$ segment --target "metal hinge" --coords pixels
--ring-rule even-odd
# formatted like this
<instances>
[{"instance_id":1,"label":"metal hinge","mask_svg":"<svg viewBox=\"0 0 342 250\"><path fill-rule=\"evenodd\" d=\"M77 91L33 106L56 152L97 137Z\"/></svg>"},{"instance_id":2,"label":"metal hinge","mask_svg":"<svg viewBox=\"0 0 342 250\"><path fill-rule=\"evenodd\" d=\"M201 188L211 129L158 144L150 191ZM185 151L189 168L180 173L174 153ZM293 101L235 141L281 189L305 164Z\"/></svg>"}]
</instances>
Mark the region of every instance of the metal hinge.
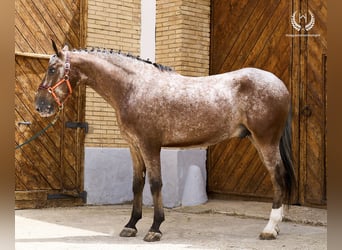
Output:
<instances>
[{"instance_id":1,"label":"metal hinge","mask_svg":"<svg viewBox=\"0 0 342 250\"><path fill-rule=\"evenodd\" d=\"M88 132L89 127L87 122L73 122L69 121L65 123L65 126L68 128L83 128L85 129L85 133L89 133Z\"/></svg>"}]
</instances>

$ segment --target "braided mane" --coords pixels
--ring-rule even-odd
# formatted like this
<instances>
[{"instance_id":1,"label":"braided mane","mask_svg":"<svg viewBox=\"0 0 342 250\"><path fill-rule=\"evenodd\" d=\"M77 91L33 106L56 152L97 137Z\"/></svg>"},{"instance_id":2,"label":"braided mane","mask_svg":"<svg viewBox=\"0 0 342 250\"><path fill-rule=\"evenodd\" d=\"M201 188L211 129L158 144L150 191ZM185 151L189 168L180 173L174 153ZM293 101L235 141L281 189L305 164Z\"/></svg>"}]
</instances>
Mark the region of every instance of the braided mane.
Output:
<instances>
[{"instance_id":1,"label":"braided mane","mask_svg":"<svg viewBox=\"0 0 342 250\"><path fill-rule=\"evenodd\" d=\"M153 62L148 59L144 59L139 57L141 56L136 56L129 53L122 53L121 50L117 51L112 50L114 49L110 49L102 48L104 49L98 48L94 48L93 46L90 50L87 48L81 49L75 50L77 49L73 49L72 52L83 52L88 53L90 52L95 53L93 52L99 53L103 53L109 55L117 54L118 55L122 55L126 57L131 58L136 60L141 61L148 64L152 64L153 66L157 68L161 71L172 72L173 70L171 67L167 66L154 62Z\"/></svg>"}]
</instances>

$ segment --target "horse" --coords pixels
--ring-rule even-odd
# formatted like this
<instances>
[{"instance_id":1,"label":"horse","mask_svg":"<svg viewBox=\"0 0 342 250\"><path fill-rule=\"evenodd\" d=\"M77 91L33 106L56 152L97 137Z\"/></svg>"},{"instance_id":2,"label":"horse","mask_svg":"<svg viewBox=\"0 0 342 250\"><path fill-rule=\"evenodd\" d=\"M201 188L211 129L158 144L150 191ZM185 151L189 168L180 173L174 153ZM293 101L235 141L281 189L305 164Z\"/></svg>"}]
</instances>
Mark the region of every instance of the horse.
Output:
<instances>
[{"instance_id":1,"label":"horse","mask_svg":"<svg viewBox=\"0 0 342 250\"><path fill-rule=\"evenodd\" d=\"M160 155L161 147L206 147L233 137L248 137L253 143L270 175L274 193L272 207L268 223L259 235L259 239L275 239L279 232L279 224L283 217L283 205L290 204L295 185L295 176L291 156L291 106L289 93L283 82L272 73L256 68L245 68L221 74L199 77L190 77L184 76L165 66L127 54L106 49L91 49L69 50L68 44L58 50L56 44L52 41L55 54L51 56L46 74L39 86L35 98L35 109L43 117L51 116L61 109L77 84L85 84L91 87L115 109L120 130L122 135L129 145L133 166L133 203L130 219L121 232L120 237L135 237L137 233L136 223L142 218L142 195L147 173L153 199L154 213L152 226L144 238L147 242L159 241L162 236L160 225L165 219L161 192L162 186Z\"/></svg>"}]
</instances>

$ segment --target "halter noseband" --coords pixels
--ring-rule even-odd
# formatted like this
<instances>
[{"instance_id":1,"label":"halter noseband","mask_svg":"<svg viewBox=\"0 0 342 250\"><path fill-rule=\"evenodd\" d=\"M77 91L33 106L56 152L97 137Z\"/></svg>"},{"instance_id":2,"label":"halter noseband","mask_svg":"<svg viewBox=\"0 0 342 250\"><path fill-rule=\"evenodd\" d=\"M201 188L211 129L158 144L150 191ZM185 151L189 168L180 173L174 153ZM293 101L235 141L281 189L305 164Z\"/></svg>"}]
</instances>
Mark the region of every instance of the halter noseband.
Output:
<instances>
[{"instance_id":1,"label":"halter noseband","mask_svg":"<svg viewBox=\"0 0 342 250\"><path fill-rule=\"evenodd\" d=\"M72 93L72 88L69 80L70 64L70 60L69 55L70 54L66 53L66 57L65 68L64 77L59 81L52 86L51 87L47 87L41 84L38 89L47 89L48 91L52 96L60 108L61 107L62 107L64 102L69 98ZM60 99L57 95L55 91L56 88L63 84L65 82L68 88L69 92L67 96L64 100L62 103Z\"/></svg>"}]
</instances>

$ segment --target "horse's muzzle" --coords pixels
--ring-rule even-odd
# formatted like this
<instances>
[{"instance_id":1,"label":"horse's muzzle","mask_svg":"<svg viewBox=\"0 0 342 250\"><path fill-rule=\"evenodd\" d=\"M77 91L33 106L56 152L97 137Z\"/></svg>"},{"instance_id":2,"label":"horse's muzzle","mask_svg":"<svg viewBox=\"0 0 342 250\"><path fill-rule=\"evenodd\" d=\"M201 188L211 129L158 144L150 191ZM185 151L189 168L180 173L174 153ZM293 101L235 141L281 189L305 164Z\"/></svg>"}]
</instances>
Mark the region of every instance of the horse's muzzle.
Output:
<instances>
[{"instance_id":1,"label":"horse's muzzle","mask_svg":"<svg viewBox=\"0 0 342 250\"><path fill-rule=\"evenodd\" d=\"M40 115L42 117L49 117L55 114L55 105L51 104L48 104L42 101L36 103L36 110Z\"/></svg>"}]
</instances>

